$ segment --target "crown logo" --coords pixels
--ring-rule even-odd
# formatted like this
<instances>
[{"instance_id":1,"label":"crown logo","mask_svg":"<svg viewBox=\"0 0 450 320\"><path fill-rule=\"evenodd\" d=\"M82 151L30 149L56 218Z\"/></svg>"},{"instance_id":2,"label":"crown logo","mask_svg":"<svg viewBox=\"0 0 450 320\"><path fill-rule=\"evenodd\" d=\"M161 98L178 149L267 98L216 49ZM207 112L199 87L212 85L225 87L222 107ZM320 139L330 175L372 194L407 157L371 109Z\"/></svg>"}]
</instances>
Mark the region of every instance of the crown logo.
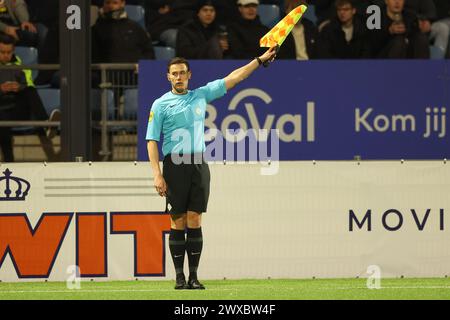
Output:
<instances>
[{"instance_id":1,"label":"crown logo","mask_svg":"<svg viewBox=\"0 0 450 320\"><path fill-rule=\"evenodd\" d=\"M0 190L0 201L24 201L30 189L30 183L24 179L12 176L12 172L8 168L2 173L5 175L0 177L0 184L2 185L6 182L6 187L4 190L3 195Z\"/></svg>"}]
</instances>

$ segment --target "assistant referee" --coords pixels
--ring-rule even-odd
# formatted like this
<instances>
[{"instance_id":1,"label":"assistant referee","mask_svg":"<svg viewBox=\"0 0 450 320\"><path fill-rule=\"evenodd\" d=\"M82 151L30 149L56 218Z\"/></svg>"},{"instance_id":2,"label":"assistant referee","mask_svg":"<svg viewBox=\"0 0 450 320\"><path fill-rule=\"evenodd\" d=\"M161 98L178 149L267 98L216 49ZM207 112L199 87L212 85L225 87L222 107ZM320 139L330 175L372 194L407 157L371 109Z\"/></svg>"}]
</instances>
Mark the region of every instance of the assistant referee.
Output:
<instances>
[{"instance_id":1,"label":"assistant referee","mask_svg":"<svg viewBox=\"0 0 450 320\"><path fill-rule=\"evenodd\" d=\"M208 103L223 96L229 90L247 78L262 64L266 65L275 59L276 47L272 47L261 56L256 58L246 65L232 72L224 78L211 82L204 86L194 90L188 90L188 84L192 74L188 61L182 58L174 58L169 62L167 78L171 85L171 90L155 101L151 107L146 137L149 157L154 177L154 185L160 196L166 197L166 210L171 216L171 228L169 240L169 246L176 273L176 282L175 289L205 289L204 285L199 282L197 274L203 243L201 224L202 216L207 210L210 186L210 173L209 168L203 157L206 148L204 138L204 126L206 107ZM157 144L160 140L161 132L163 136L163 144L162 149L164 157L162 174L159 163L159 153ZM183 268L186 251L188 257L189 273L189 281L187 283Z\"/></svg>"}]
</instances>

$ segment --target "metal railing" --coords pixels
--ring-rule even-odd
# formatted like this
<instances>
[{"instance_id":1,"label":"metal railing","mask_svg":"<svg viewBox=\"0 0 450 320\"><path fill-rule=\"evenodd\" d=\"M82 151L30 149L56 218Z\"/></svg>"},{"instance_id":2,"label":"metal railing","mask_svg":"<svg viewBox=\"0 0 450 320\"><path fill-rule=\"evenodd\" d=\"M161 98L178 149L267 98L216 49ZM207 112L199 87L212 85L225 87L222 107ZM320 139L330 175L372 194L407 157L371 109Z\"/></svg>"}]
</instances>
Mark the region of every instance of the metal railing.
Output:
<instances>
[{"instance_id":1,"label":"metal railing","mask_svg":"<svg viewBox=\"0 0 450 320\"><path fill-rule=\"evenodd\" d=\"M93 144L96 145L94 159L106 161L109 160L135 160L137 157L136 142L137 128L137 117L136 112L130 112L125 104L130 102L125 100L125 93L130 89L138 89L138 66L135 64L95 64L91 66L92 75L91 103L93 138ZM20 120L21 121L0 120L0 127L60 127L60 121L52 121ZM39 71L43 70L56 71L60 70L60 65L56 64L42 65L1 66L0 70L22 70L26 69ZM132 148L124 154L114 157L112 148L114 144L113 140L120 136L122 145L124 142L124 135L131 136L128 143ZM37 89L59 89L54 87L42 87L38 86ZM137 110L137 105L135 105L132 110ZM133 102L137 104L137 98ZM97 136L100 131L100 137Z\"/></svg>"},{"instance_id":2,"label":"metal railing","mask_svg":"<svg viewBox=\"0 0 450 320\"><path fill-rule=\"evenodd\" d=\"M92 70L98 70L101 74L99 87L101 91L101 119L98 123L101 127L101 148L99 155L105 160L109 159L111 155L111 151L109 147L110 143L109 139L113 137L109 137L110 130L118 128L128 132L133 131L137 134L137 117L136 113L130 120L129 114L125 112L125 103L124 98L125 90L130 89L137 89L138 83L137 75L138 67L136 64L97 64L92 66ZM108 117L110 110L110 103L114 103L113 114L113 120ZM109 101L108 93L112 91L113 102Z\"/></svg>"}]
</instances>

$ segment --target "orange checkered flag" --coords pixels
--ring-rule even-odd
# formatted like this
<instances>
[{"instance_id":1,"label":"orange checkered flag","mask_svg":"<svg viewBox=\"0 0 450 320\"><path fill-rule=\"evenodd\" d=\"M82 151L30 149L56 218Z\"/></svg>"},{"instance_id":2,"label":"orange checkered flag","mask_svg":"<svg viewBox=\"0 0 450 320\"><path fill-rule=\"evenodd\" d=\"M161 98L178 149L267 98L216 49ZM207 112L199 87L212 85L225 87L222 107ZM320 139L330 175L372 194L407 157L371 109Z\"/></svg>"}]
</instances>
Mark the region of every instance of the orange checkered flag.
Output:
<instances>
[{"instance_id":1,"label":"orange checkered flag","mask_svg":"<svg viewBox=\"0 0 450 320\"><path fill-rule=\"evenodd\" d=\"M260 39L260 47L273 47L278 45L278 48L283 43L296 24L301 18L306 10L307 10L307 6L303 5L300 5L293 10L265 35Z\"/></svg>"}]
</instances>

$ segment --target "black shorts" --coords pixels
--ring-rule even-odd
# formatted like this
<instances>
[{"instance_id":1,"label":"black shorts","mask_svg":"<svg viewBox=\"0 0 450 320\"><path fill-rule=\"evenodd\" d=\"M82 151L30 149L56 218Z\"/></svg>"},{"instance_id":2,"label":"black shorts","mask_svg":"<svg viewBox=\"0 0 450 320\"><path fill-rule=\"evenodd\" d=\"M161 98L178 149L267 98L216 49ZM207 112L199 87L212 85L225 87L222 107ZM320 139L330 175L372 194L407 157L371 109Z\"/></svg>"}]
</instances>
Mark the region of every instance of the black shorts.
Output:
<instances>
[{"instance_id":1,"label":"black shorts","mask_svg":"<svg viewBox=\"0 0 450 320\"><path fill-rule=\"evenodd\" d=\"M189 211L200 213L206 213L210 190L210 173L208 164L204 160L201 155L199 162L196 155L197 161L194 162L194 154L191 157L191 162L187 163L175 164L172 160L170 153L164 158L163 165L163 176L167 184L168 188L166 200L166 212L172 214L183 214Z\"/></svg>"}]
</instances>

